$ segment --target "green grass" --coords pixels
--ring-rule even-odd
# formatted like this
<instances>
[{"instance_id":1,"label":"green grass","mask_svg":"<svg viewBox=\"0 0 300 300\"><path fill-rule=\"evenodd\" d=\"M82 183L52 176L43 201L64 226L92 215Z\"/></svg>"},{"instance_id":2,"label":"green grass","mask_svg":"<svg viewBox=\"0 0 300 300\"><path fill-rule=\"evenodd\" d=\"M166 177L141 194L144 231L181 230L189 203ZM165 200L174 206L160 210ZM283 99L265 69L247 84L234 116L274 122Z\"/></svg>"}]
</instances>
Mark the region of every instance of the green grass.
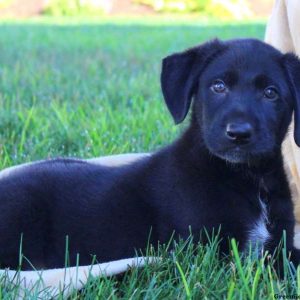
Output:
<instances>
[{"instance_id":1,"label":"green grass","mask_svg":"<svg viewBox=\"0 0 300 300\"><path fill-rule=\"evenodd\" d=\"M49 157L65 156L90 157L127 152L152 151L172 141L182 129L175 127L164 105L159 84L160 62L163 57L175 51L179 51L217 36L223 39L239 37L254 37L263 38L265 23L223 23L180 19L176 20L152 18L129 20L124 18L114 21L106 18L101 21L82 19L53 19L45 18L28 21L0 21L0 168ZM279 281L272 268L264 266L261 260L251 256L241 260L233 244L232 258L220 262L216 257L216 246L197 246L196 250L189 246L184 249L182 242L171 254L163 250L154 254L163 256L161 264L149 266L139 271L134 269L119 277L91 280L82 294L73 294L73 299L196 299L273 299L275 293L286 295L296 294L299 289L300 278L294 280L288 271L284 281ZM0 299L12 299L15 290L2 287L0 291ZM33 292L31 298L36 299Z\"/></svg>"}]
</instances>

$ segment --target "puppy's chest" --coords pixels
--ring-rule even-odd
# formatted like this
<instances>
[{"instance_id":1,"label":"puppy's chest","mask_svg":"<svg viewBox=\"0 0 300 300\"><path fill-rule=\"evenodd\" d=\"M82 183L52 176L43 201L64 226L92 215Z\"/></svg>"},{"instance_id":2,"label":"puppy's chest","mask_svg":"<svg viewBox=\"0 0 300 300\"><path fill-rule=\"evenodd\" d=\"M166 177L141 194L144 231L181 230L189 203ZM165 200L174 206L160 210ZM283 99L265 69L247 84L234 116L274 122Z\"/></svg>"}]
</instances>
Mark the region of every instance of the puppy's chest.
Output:
<instances>
[{"instance_id":1,"label":"puppy's chest","mask_svg":"<svg viewBox=\"0 0 300 300\"><path fill-rule=\"evenodd\" d=\"M247 251L250 245L260 251L264 246L271 238L271 234L269 230L270 220L271 216L270 215L268 201L267 196L262 194L260 190L256 199L259 211L259 214L253 218L252 222L248 223L248 229L246 233L247 237L246 249Z\"/></svg>"},{"instance_id":2,"label":"puppy's chest","mask_svg":"<svg viewBox=\"0 0 300 300\"><path fill-rule=\"evenodd\" d=\"M236 235L242 238L243 249L247 251L251 243L252 250L254 248L260 251L271 239L270 225L271 221L270 206L271 196L265 186L251 185L246 193L244 190L234 189L236 198L233 197L230 202L231 203L230 207L235 213L239 222L242 226L239 228L235 227L234 230Z\"/></svg>"}]
</instances>

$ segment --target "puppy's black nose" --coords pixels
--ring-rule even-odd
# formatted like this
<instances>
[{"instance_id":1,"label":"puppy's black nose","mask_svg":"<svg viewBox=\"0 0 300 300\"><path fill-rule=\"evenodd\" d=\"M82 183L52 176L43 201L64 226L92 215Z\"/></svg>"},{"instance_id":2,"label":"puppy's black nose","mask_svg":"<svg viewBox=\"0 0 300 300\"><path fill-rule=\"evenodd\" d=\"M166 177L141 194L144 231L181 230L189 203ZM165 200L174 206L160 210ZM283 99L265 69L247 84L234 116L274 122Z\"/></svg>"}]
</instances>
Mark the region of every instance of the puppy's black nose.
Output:
<instances>
[{"instance_id":1,"label":"puppy's black nose","mask_svg":"<svg viewBox=\"0 0 300 300\"><path fill-rule=\"evenodd\" d=\"M252 126L248 123L229 123L226 128L226 135L228 139L237 144L245 144L249 143L252 135L253 130Z\"/></svg>"}]
</instances>

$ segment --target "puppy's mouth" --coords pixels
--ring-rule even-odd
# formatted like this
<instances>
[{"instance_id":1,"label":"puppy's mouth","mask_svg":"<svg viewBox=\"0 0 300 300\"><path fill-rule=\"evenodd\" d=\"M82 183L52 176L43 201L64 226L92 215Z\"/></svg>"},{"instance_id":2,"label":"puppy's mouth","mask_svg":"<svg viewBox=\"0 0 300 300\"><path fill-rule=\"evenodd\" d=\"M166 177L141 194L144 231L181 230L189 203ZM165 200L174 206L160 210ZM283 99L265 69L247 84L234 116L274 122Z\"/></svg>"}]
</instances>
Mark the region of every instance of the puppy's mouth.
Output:
<instances>
[{"instance_id":1,"label":"puppy's mouth","mask_svg":"<svg viewBox=\"0 0 300 300\"><path fill-rule=\"evenodd\" d=\"M218 157L228 162L236 164L249 164L252 162L256 161L262 157L262 155L254 152L241 146L237 146L221 151L214 152L213 154Z\"/></svg>"},{"instance_id":2,"label":"puppy's mouth","mask_svg":"<svg viewBox=\"0 0 300 300\"><path fill-rule=\"evenodd\" d=\"M221 138L217 139L204 136L204 142L206 147L212 155L232 164L240 164L255 165L263 160L268 159L273 156L276 151L277 147L272 138L266 138L266 134L265 136L254 138L250 142L242 144L237 144L231 143Z\"/></svg>"},{"instance_id":3,"label":"puppy's mouth","mask_svg":"<svg viewBox=\"0 0 300 300\"><path fill-rule=\"evenodd\" d=\"M244 151L240 149L236 149L234 150L228 151L224 151L215 153L215 155L222 159L227 161L231 163L248 163L251 156L249 153Z\"/></svg>"}]
</instances>

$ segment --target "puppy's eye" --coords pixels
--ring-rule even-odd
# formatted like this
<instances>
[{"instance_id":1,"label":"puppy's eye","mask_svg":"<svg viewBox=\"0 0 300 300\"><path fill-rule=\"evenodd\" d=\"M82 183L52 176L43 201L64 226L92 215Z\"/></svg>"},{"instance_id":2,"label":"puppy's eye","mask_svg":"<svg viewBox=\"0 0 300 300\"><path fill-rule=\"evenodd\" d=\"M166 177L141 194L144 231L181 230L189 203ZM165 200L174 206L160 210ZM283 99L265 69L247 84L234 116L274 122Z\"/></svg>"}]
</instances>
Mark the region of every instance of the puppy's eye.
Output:
<instances>
[{"instance_id":1,"label":"puppy's eye","mask_svg":"<svg viewBox=\"0 0 300 300\"><path fill-rule=\"evenodd\" d=\"M279 93L277 89L275 87L271 86L269 87L267 87L264 91L264 97L269 100L273 101L278 99L279 97Z\"/></svg>"},{"instance_id":2,"label":"puppy's eye","mask_svg":"<svg viewBox=\"0 0 300 300\"><path fill-rule=\"evenodd\" d=\"M214 81L211 87L212 90L216 93L224 93L227 89L226 85L225 84L222 80L218 79Z\"/></svg>"}]
</instances>

